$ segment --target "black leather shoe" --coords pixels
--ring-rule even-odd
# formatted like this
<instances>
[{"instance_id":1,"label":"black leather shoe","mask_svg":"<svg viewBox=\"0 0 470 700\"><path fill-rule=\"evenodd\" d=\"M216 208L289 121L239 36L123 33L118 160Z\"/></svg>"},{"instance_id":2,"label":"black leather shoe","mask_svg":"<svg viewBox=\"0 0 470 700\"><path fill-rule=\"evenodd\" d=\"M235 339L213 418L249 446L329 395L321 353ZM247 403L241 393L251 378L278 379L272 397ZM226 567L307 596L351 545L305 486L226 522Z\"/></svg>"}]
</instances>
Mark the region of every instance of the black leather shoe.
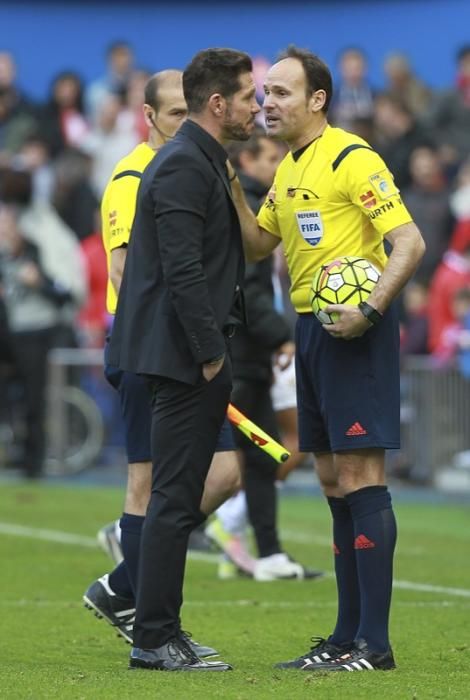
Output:
<instances>
[{"instance_id":1,"label":"black leather shoe","mask_svg":"<svg viewBox=\"0 0 470 700\"><path fill-rule=\"evenodd\" d=\"M219 652L215 649L206 645L201 644L192 638L192 634L189 632L184 630L180 630L180 633L183 639L191 648L194 653L200 658L205 658L213 656L218 656Z\"/></svg>"},{"instance_id":2,"label":"black leather shoe","mask_svg":"<svg viewBox=\"0 0 470 700\"><path fill-rule=\"evenodd\" d=\"M209 662L201 659L195 654L186 642L179 637L175 637L165 644L155 649L142 649L134 647L131 651L129 669L139 669L170 671L226 671L233 670L231 666L221 661L213 661Z\"/></svg>"}]
</instances>

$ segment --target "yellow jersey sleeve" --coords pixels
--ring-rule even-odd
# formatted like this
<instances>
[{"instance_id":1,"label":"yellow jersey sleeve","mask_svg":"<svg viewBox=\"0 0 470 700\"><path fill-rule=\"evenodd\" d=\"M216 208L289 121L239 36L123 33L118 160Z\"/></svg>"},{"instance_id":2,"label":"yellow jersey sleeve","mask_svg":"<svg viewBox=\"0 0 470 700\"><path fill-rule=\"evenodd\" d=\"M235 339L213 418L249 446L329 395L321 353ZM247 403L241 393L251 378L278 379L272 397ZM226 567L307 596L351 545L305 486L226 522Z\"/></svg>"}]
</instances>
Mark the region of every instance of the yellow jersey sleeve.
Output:
<instances>
[{"instance_id":1,"label":"yellow jersey sleeve","mask_svg":"<svg viewBox=\"0 0 470 700\"><path fill-rule=\"evenodd\" d=\"M394 182L393 177L382 159L376 152L369 148L361 147L350 152L338 166L338 176L337 186L340 193L358 207L369 220L377 232L384 236L393 229L412 220L411 216L402 201L399 191Z\"/></svg>"},{"instance_id":2,"label":"yellow jersey sleeve","mask_svg":"<svg viewBox=\"0 0 470 700\"><path fill-rule=\"evenodd\" d=\"M123 177L119 177L110 183L107 199L107 210L104 214L108 217L107 221L103 221L103 228L107 226L109 233L109 251L125 246L129 243L132 224L134 219L136 206L137 194L140 183L140 178L133 175L126 175Z\"/></svg>"},{"instance_id":3,"label":"yellow jersey sleeve","mask_svg":"<svg viewBox=\"0 0 470 700\"><path fill-rule=\"evenodd\" d=\"M257 216L257 220L260 227L272 234L280 238L282 237L280 230L276 212L276 180L267 195L265 200L261 206Z\"/></svg>"}]
</instances>

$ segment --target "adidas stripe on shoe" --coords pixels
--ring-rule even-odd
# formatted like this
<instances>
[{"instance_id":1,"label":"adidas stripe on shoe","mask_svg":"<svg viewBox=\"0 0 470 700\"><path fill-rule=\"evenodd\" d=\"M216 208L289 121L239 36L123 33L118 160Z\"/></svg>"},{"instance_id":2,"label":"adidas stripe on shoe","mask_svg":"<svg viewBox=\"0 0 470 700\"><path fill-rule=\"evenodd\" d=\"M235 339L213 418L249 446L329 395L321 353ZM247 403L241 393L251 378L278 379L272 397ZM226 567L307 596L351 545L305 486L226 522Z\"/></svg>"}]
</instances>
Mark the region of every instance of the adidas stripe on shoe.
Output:
<instances>
[{"instance_id":1,"label":"adidas stripe on shoe","mask_svg":"<svg viewBox=\"0 0 470 700\"><path fill-rule=\"evenodd\" d=\"M127 643L133 644L133 628L135 617L135 603L133 599L128 599L112 593L108 580L108 573L90 585L83 597L85 607L93 612L97 618L103 619L110 624ZM189 632L181 630L179 635L183 642L191 648L192 652L200 658L218 655L217 651L213 648L202 644L193 639Z\"/></svg>"},{"instance_id":2,"label":"adidas stripe on shoe","mask_svg":"<svg viewBox=\"0 0 470 700\"><path fill-rule=\"evenodd\" d=\"M323 663L306 663L301 669L308 672L341 672L366 671L372 671L379 670L383 671L392 670L396 667L395 664L392 650L382 653L371 652L368 648L367 644L363 638L355 641L353 648L347 653L343 654L329 662Z\"/></svg>"},{"instance_id":3,"label":"adidas stripe on shoe","mask_svg":"<svg viewBox=\"0 0 470 700\"><path fill-rule=\"evenodd\" d=\"M347 651L351 649L351 644L340 646L331 643L327 640L321 637L312 637L311 640L314 643L309 652L290 661L285 662L281 662L275 665L275 668L282 669L304 669L305 666L314 665L320 665L331 661Z\"/></svg>"},{"instance_id":4,"label":"adidas stripe on shoe","mask_svg":"<svg viewBox=\"0 0 470 700\"><path fill-rule=\"evenodd\" d=\"M132 638L133 626L135 615L135 600L124 598L109 591L108 574L102 577L90 585L83 597L84 605L90 610L94 611L96 617L106 620L127 642L131 644L133 640Z\"/></svg>"}]
</instances>

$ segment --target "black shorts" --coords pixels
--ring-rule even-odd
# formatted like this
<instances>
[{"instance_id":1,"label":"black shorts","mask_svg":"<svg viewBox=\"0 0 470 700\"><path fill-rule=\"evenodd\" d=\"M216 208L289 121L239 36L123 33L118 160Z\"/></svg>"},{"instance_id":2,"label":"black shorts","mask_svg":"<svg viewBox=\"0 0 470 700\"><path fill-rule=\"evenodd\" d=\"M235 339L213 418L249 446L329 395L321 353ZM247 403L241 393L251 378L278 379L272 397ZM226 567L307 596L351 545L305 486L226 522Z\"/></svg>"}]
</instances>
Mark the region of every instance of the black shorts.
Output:
<instances>
[{"instance_id":1,"label":"black shorts","mask_svg":"<svg viewBox=\"0 0 470 700\"><path fill-rule=\"evenodd\" d=\"M107 380L117 391L119 395L125 433L125 441L128 463L148 462L152 460L151 455L151 423L152 419L151 396L148 379L112 366L107 363L107 357L108 343L105 345L105 362L104 373ZM226 417L222 426L215 451L232 451L236 449L231 425Z\"/></svg>"},{"instance_id":2,"label":"black shorts","mask_svg":"<svg viewBox=\"0 0 470 700\"><path fill-rule=\"evenodd\" d=\"M368 330L362 337L347 341L331 337L313 314L300 314L296 326L296 377L299 424L299 450L306 452L337 452L365 448L376 448L397 449L400 445L400 385L399 362L399 333L396 312L393 307L388 309L380 323Z\"/></svg>"}]
</instances>

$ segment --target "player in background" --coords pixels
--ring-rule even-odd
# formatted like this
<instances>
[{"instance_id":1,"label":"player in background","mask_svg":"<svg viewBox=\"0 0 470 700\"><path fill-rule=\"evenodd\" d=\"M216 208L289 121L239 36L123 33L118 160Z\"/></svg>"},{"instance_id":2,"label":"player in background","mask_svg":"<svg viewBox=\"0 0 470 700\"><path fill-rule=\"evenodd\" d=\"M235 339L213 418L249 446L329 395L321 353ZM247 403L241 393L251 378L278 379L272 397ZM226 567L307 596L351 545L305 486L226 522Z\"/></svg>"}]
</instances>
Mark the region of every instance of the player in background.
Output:
<instances>
[{"instance_id":1,"label":"player in background","mask_svg":"<svg viewBox=\"0 0 470 700\"><path fill-rule=\"evenodd\" d=\"M128 641L132 643L132 632L135 610L135 600L141 533L151 492L152 472L150 445L151 405L147 382L140 376L111 367L106 361L107 347L105 353L105 376L119 394L125 428L126 448L129 462L127 487L123 514L120 520L122 552L124 559L110 574L106 574L91 585L84 595L84 604L107 621ZM183 94L182 72L168 69L156 74L148 82L145 89L143 111L149 134L148 141L139 145L117 164L104 193L101 207L103 240L107 258L109 277L107 293L107 309L114 316L135 212L137 194L142 173L164 143L173 137L188 114ZM231 426L226 420L221 432L215 455L206 482L200 509L208 515L239 487L239 470ZM216 654L214 649L203 646L188 638L194 651L201 657ZM119 556L119 544L113 542L117 560Z\"/></svg>"},{"instance_id":2,"label":"player in background","mask_svg":"<svg viewBox=\"0 0 470 700\"><path fill-rule=\"evenodd\" d=\"M282 443L290 453L290 459L278 465L276 477L280 483L288 478L289 474L300 466L310 463L311 456L299 451L298 446L298 427L295 370L295 362L291 362L283 371L275 363L273 367L273 383L271 389L271 396ZM292 308L287 309L287 304L291 307L290 301L284 299L281 277L288 275L282 245L275 249L273 256L273 273L274 303L277 310L284 314L290 324L291 322L290 315L295 313Z\"/></svg>"},{"instance_id":3,"label":"player in background","mask_svg":"<svg viewBox=\"0 0 470 700\"><path fill-rule=\"evenodd\" d=\"M286 141L290 150L278 168L272 188L256 219L244 200L242 187L235 177L232 187L242 225L245 249L249 259L259 260L269 255L282 240L291 278L291 299L298 314L296 329L296 371L300 450L314 453L317 473L333 517L335 568L338 596L338 613L335 627L328 639L321 639L307 653L277 667L326 672L393 669L395 665L389 639L389 625L396 526L390 495L385 482L385 448L399 448L399 341L398 322L393 300L417 268L426 246L401 199L386 164L363 139L328 124L327 113L332 94L330 69L312 52L291 46L270 70L266 78L264 108L268 135ZM325 310L339 313L339 321L323 327L311 311L309 293L313 273L323 264L347 255L367 258L383 272L369 299L358 306L331 305ZM388 259L384 252L384 237L393 249Z\"/></svg>"},{"instance_id":4,"label":"player in background","mask_svg":"<svg viewBox=\"0 0 470 700\"><path fill-rule=\"evenodd\" d=\"M320 572L308 569L290 558L283 549L278 531L277 514L277 488L276 484L278 465L266 454L244 436L237 432L235 438L242 459L245 490L222 505L217 512L218 518L213 519L206 529L207 533L243 572L251 574L259 581L272 581L278 579L292 579L315 578ZM282 373L288 371L295 349L291 336L291 329L285 318L274 307L273 266L271 257L259 262L246 264L244 290L248 324L239 328L232 341L233 381L232 403L276 439L280 440L271 395L273 375L273 361ZM278 145L263 134L253 134L248 141L233 143L228 148L229 159L236 168L247 199L253 211L257 211L272 183L276 168L282 157ZM258 557L252 564L242 555L245 551L241 531L245 523L245 507L254 533ZM227 578L228 567L222 563L218 574L223 578Z\"/></svg>"}]
</instances>

